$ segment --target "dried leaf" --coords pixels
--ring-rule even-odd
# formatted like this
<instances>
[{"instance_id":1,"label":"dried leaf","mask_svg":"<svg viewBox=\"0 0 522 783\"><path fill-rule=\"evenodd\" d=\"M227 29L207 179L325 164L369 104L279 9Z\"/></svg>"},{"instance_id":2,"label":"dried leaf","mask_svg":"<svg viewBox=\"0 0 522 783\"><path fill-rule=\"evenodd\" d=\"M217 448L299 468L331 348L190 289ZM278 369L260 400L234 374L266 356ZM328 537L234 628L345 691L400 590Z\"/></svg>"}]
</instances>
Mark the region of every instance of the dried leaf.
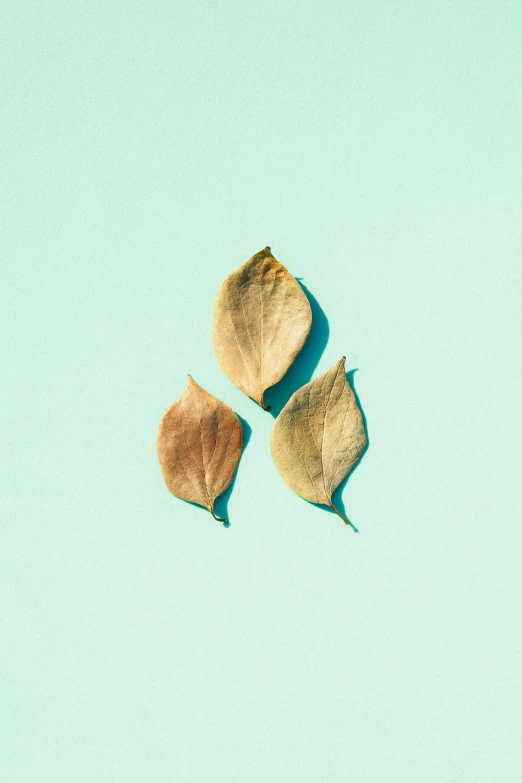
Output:
<instances>
[{"instance_id":1,"label":"dried leaf","mask_svg":"<svg viewBox=\"0 0 522 783\"><path fill-rule=\"evenodd\" d=\"M356 464L364 449L367 441L361 412L345 374L345 356L335 366L295 392L277 418L271 436L271 449L273 458L286 483L300 496L313 503L329 505L347 524L351 523L334 507L331 495Z\"/></svg>"},{"instance_id":2,"label":"dried leaf","mask_svg":"<svg viewBox=\"0 0 522 783\"><path fill-rule=\"evenodd\" d=\"M189 374L187 385L182 395L165 413L161 419L157 441L157 453L166 485L170 492L180 498L196 503L209 509L213 517L219 521L226 521L215 516L214 502L231 484L243 447L243 430L239 419L231 408L201 388Z\"/></svg>"},{"instance_id":3,"label":"dried leaf","mask_svg":"<svg viewBox=\"0 0 522 783\"><path fill-rule=\"evenodd\" d=\"M270 248L266 247L250 259L224 281L216 298L213 329L214 348L220 365L233 383L242 391L255 400L266 410L263 395L265 390L281 380L303 346L310 331L312 317L310 305L306 296L296 280L281 263L272 256Z\"/></svg>"}]
</instances>

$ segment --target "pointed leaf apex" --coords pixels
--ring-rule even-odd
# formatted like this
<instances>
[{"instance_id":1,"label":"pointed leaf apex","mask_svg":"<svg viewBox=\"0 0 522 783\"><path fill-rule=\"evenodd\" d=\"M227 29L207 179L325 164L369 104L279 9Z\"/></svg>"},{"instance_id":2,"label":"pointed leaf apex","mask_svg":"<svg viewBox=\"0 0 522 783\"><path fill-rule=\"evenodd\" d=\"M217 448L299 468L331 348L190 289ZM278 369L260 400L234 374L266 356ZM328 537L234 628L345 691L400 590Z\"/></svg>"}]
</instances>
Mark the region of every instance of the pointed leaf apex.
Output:
<instances>
[{"instance_id":1,"label":"pointed leaf apex","mask_svg":"<svg viewBox=\"0 0 522 783\"><path fill-rule=\"evenodd\" d=\"M262 256L266 258L273 258L270 246L266 246L256 254L253 258L257 257Z\"/></svg>"},{"instance_id":2,"label":"pointed leaf apex","mask_svg":"<svg viewBox=\"0 0 522 783\"><path fill-rule=\"evenodd\" d=\"M190 374L188 374L187 387L186 386L187 389L198 390L202 390L202 388L194 379Z\"/></svg>"}]
</instances>

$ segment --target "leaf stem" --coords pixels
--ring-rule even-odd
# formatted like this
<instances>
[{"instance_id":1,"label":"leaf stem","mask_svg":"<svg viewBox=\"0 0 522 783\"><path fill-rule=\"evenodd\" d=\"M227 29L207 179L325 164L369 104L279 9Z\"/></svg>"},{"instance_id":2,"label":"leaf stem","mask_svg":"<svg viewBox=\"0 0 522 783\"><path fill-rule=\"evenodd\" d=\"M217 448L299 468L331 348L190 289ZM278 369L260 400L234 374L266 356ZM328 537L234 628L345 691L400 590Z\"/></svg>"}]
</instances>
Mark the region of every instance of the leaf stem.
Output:
<instances>
[{"instance_id":1,"label":"leaf stem","mask_svg":"<svg viewBox=\"0 0 522 783\"><path fill-rule=\"evenodd\" d=\"M262 391L261 396L260 404L263 409L263 410L268 411L271 409L271 406L266 406L264 400L264 394Z\"/></svg>"},{"instance_id":2,"label":"leaf stem","mask_svg":"<svg viewBox=\"0 0 522 783\"><path fill-rule=\"evenodd\" d=\"M216 515L214 511L214 504L212 503L209 509L211 514L216 521L224 523L227 523L228 521L227 519L221 518L217 516Z\"/></svg>"},{"instance_id":3,"label":"leaf stem","mask_svg":"<svg viewBox=\"0 0 522 783\"><path fill-rule=\"evenodd\" d=\"M351 526L354 530L355 529L353 525L350 520L346 517L336 508L331 500L330 500L328 505L329 505L336 514L344 521L347 526Z\"/></svg>"}]
</instances>

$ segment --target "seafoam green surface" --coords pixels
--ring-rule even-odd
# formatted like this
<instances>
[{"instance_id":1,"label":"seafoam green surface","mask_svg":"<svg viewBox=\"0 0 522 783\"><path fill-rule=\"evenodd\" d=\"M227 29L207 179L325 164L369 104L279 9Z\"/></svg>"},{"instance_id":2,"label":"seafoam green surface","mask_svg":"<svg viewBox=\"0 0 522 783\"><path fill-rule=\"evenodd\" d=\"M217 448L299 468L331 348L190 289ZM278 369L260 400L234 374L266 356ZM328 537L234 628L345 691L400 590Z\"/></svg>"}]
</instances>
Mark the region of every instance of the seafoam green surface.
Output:
<instances>
[{"instance_id":1,"label":"seafoam green surface","mask_svg":"<svg viewBox=\"0 0 522 783\"><path fill-rule=\"evenodd\" d=\"M0 222L2 364L1 540L0 763L4 783L510 783L520 780L520 310L522 86L522 8L515 2L175 2L7 2L0 7L1 145L2 204ZM210 339L213 299L223 278L267 244L315 299L312 342L272 401L276 408L297 386L345 356L367 421L371 446L341 494L346 511L360 532L354 535L334 514L307 504L286 487L271 459L268 445L273 419L233 387L216 362ZM161 413L182 393L189 371L203 387L232 406L252 430L228 503L229 529L218 525L207 512L169 496L156 461L155 438Z\"/></svg>"}]
</instances>

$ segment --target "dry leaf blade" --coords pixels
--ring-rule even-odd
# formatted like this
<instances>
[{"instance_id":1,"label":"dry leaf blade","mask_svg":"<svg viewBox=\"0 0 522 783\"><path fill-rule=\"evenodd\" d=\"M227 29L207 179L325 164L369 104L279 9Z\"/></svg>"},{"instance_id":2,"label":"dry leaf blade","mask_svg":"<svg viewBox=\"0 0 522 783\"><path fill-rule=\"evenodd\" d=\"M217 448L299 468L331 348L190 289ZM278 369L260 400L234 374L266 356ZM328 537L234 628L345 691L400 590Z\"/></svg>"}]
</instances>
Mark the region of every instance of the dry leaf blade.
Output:
<instances>
[{"instance_id":1,"label":"dry leaf blade","mask_svg":"<svg viewBox=\"0 0 522 783\"><path fill-rule=\"evenodd\" d=\"M345 371L345 356L335 366L295 392L277 418L271 436L271 452L276 465L288 485L303 498L311 502L330 506L346 523L351 524L333 505L332 494L357 463L363 452L367 442L362 415L353 391L347 381Z\"/></svg>"},{"instance_id":2,"label":"dry leaf blade","mask_svg":"<svg viewBox=\"0 0 522 783\"><path fill-rule=\"evenodd\" d=\"M187 385L181 397L166 411L161 420L157 440L157 453L164 479L170 492L180 498L207 507L217 521L226 521L217 517L214 512L214 501L230 486L243 449L243 429L237 416L230 407L204 390L189 375Z\"/></svg>"},{"instance_id":3,"label":"dry leaf blade","mask_svg":"<svg viewBox=\"0 0 522 783\"><path fill-rule=\"evenodd\" d=\"M306 296L296 280L281 263L274 258L268 246L250 259L224 281L219 290L214 308L213 337L214 347L219 363L232 382L243 392L258 402L266 410L263 393L282 378L303 346L310 331L312 315L310 305Z\"/></svg>"}]
</instances>

